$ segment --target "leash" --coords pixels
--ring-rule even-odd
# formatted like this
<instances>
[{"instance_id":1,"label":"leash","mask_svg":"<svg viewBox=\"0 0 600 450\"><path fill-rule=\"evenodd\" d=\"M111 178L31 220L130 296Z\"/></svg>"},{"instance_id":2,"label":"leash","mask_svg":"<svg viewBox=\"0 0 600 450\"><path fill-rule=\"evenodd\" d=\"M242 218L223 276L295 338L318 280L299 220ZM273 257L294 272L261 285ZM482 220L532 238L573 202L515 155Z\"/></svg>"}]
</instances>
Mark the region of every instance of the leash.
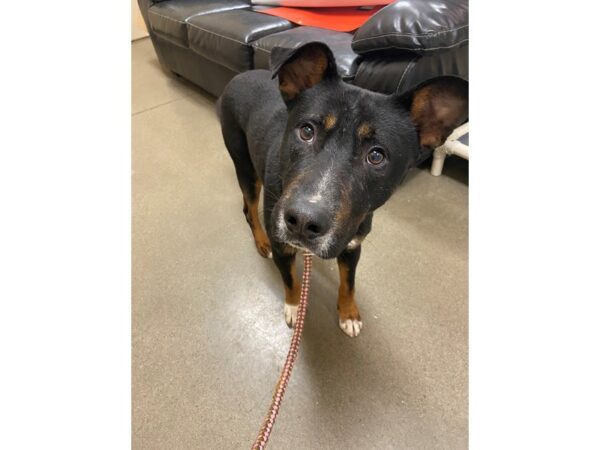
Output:
<instances>
[{"instance_id":1,"label":"leash","mask_svg":"<svg viewBox=\"0 0 600 450\"><path fill-rule=\"evenodd\" d=\"M302 279L300 299L295 327L287 357L278 381L270 407L257 437L252 447L252 450L262 450L265 448L273 427L287 386L290 378L293 367L299 348L307 306L310 277L312 265L312 253L304 252L304 265Z\"/></svg>"}]
</instances>

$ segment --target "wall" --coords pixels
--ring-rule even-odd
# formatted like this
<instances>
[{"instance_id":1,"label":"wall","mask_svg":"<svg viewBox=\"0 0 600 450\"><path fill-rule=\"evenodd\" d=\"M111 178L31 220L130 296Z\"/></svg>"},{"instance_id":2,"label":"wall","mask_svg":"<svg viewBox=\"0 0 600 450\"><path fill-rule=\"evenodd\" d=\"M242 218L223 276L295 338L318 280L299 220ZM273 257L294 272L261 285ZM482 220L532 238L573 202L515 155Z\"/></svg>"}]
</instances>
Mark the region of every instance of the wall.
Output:
<instances>
[{"instance_id":1,"label":"wall","mask_svg":"<svg viewBox=\"0 0 600 450\"><path fill-rule=\"evenodd\" d=\"M132 20L131 29L132 35L131 37L132 41L138 39L148 36L148 33L140 11L138 5L137 0L131 0L132 7L132 11L131 16Z\"/></svg>"}]
</instances>

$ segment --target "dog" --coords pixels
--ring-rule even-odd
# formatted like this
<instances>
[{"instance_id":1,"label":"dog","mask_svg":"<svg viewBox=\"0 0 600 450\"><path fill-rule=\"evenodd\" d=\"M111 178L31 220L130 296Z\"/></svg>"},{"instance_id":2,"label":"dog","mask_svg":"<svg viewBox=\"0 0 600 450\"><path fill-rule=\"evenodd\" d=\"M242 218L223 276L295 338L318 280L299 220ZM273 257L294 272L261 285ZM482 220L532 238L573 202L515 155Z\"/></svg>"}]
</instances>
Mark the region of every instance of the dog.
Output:
<instances>
[{"instance_id":1,"label":"dog","mask_svg":"<svg viewBox=\"0 0 600 450\"><path fill-rule=\"evenodd\" d=\"M253 70L239 74L228 83L217 103L224 142L233 162L243 198L243 212L252 232L258 253L265 258L272 257L282 277L285 290L284 318L290 328L295 324L300 295L300 282L296 277L294 263L297 250L307 251L323 259L337 258L340 281L337 305L340 327L350 338L359 335L363 325L355 299L355 274L361 251L361 243L371 230L373 212L387 201L409 171L420 159L424 151L441 145L452 131L468 118L468 90L464 81L449 77L433 80L404 95L384 95L354 86L341 80L331 50L323 43L311 42L294 49L274 49L271 56L271 71ZM261 187L264 191L263 206L265 230L261 225L258 208Z\"/></svg>"}]
</instances>

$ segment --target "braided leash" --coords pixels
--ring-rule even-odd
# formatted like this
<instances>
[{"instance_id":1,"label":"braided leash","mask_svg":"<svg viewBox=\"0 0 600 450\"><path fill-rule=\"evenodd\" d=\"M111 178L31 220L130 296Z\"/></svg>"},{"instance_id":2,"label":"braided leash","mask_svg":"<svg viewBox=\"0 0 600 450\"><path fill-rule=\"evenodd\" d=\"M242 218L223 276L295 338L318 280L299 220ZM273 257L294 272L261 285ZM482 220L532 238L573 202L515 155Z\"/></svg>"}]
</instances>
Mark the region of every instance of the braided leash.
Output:
<instances>
[{"instance_id":1,"label":"braided leash","mask_svg":"<svg viewBox=\"0 0 600 450\"><path fill-rule=\"evenodd\" d=\"M297 313L297 318L287 357L276 388L269 410L257 437L252 447L252 450L263 450L266 446L268 440L276 419L291 373L299 348L307 306L310 277L312 265L312 254L308 253L304 253L304 265L299 306Z\"/></svg>"}]
</instances>

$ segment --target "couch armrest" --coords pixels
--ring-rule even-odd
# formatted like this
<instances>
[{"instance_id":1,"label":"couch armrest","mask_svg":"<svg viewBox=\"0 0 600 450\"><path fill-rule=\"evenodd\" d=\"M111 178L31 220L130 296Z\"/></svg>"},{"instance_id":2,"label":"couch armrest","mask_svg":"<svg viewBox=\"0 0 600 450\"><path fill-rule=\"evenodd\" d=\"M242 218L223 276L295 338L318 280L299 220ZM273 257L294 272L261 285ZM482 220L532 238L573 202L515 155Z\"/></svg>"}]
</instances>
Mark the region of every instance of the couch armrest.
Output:
<instances>
[{"instance_id":1,"label":"couch armrest","mask_svg":"<svg viewBox=\"0 0 600 450\"><path fill-rule=\"evenodd\" d=\"M355 33L352 45L353 50L360 55L383 50L392 49L406 50L419 54L428 54L463 45L468 41L468 0L400 0L387 6L374 15Z\"/></svg>"}]
</instances>

